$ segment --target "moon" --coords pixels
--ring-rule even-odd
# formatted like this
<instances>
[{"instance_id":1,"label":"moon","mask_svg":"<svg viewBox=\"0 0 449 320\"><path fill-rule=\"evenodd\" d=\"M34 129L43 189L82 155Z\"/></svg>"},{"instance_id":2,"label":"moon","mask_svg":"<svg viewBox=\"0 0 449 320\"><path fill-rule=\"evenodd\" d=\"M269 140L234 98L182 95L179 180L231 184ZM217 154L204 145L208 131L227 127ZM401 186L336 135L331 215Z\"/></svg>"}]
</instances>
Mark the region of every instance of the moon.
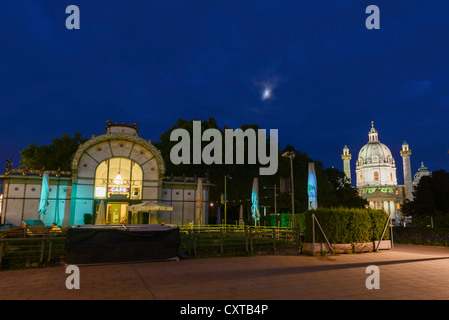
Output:
<instances>
[{"instance_id":1,"label":"moon","mask_svg":"<svg viewBox=\"0 0 449 320\"><path fill-rule=\"evenodd\" d=\"M267 88L264 89L262 93L262 99L263 101L271 98L272 94L272 93L271 89L267 87Z\"/></svg>"}]
</instances>

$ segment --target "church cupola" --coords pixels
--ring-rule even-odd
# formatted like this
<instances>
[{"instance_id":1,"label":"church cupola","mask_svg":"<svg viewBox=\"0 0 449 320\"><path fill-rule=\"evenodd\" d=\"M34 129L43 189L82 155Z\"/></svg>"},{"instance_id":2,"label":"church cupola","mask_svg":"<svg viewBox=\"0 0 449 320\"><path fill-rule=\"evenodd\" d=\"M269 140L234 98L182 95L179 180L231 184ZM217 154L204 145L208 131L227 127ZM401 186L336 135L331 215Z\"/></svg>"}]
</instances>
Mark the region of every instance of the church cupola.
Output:
<instances>
[{"instance_id":1,"label":"church cupola","mask_svg":"<svg viewBox=\"0 0 449 320\"><path fill-rule=\"evenodd\" d=\"M376 142L380 141L378 139L378 133L374 127L373 120L371 123L372 127L369 133L369 140L370 144L372 142Z\"/></svg>"}]
</instances>

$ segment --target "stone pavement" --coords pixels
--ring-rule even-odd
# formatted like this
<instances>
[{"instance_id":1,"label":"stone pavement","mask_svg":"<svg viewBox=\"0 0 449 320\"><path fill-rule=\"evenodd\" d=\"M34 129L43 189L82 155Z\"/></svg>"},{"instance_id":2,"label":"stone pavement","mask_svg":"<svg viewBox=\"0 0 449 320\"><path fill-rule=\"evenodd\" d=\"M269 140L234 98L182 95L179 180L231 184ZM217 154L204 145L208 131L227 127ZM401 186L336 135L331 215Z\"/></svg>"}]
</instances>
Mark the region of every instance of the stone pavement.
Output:
<instances>
[{"instance_id":1,"label":"stone pavement","mask_svg":"<svg viewBox=\"0 0 449 320\"><path fill-rule=\"evenodd\" d=\"M176 261L90 266L80 266L80 289L68 290L65 286L66 278L70 275L65 273L65 266L37 269L6 271L0 271L0 299L22 300L27 299L60 299L107 300L111 299L180 300L271 300L330 299L334 300L353 299L359 300L386 299L424 299L428 300L441 299L449 299L449 249L400 245L396 244L394 250L360 254L346 254L314 257L308 256L269 256L191 259ZM380 271L380 289L367 290L365 282L369 275L365 269L370 265L377 265Z\"/></svg>"}]
</instances>

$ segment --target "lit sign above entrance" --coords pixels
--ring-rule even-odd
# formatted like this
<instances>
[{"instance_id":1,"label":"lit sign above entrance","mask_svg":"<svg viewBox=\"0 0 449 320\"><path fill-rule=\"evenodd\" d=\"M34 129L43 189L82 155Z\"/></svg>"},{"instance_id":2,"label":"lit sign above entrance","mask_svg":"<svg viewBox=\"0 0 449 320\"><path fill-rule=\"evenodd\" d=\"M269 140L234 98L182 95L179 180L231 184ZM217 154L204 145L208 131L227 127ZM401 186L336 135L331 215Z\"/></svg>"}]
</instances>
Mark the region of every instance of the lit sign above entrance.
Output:
<instances>
[{"instance_id":1,"label":"lit sign above entrance","mask_svg":"<svg viewBox=\"0 0 449 320\"><path fill-rule=\"evenodd\" d=\"M129 188L123 187L109 187L108 190L108 192L113 193L129 193Z\"/></svg>"},{"instance_id":2,"label":"lit sign above entrance","mask_svg":"<svg viewBox=\"0 0 449 320\"><path fill-rule=\"evenodd\" d=\"M126 195L128 198L131 190L129 187L96 187L95 190L95 198L108 198L115 195L120 196ZM140 188L133 188L132 191L132 199L136 199L140 198Z\"/></svg>"}]
</instances>

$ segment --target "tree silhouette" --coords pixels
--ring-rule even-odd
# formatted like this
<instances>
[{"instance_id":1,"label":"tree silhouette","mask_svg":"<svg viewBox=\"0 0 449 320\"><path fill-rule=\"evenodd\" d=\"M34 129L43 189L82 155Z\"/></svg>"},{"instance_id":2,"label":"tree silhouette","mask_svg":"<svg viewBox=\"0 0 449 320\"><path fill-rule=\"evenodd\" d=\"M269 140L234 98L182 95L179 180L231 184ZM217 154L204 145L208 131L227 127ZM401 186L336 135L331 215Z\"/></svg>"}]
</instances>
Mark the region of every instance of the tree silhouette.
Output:
<instances>
[{"instance_id":1,"label":"tree silhouette","mask_svg":"<svg viewBox=\"0 0 449 320\"><path fill-rule=\"evenodd\" d=\"M49 145L44 145L38 146L34 143L32 143L26 148L20 151L21 157L21 167L23 168L39 170L43 168L47 170L54 170L71 171L71 162L72 158L80 144L84 143L88 138L81 138L81 133L76 132L72 138L68 133L60 137L56 137L52 139L52 143Z\"/></svg>"}]
</instances>

